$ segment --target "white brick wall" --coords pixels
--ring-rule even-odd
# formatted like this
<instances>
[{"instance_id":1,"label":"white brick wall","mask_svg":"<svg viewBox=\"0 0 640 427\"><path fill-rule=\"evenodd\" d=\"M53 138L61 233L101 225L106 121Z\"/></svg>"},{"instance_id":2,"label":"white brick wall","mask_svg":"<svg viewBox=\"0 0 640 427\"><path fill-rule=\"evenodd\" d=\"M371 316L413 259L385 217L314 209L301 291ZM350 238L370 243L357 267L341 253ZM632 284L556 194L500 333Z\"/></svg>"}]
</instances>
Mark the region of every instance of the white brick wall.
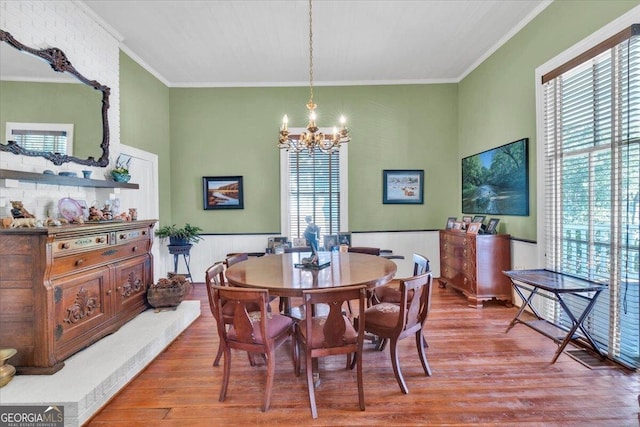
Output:
<instances>
[{"instance_id":1,"label":"white brick wall","mask_svg":"<svg viewBox=\"0 0 640 427\"><path fill-rule=\"evenodd\" d=\"M108 113L110 136L110 162L114 163L119 151L120 140L119 81L119 41L88 12L83 5L71 0L49 0L45 1L13 0L3 0L0 4L0 28L12 34L16 39L29 46L36 48L57 47L63 50L76 69L87 78L96 80L110 88L110 106ZM0 216L9 216L10 200L22 200L26 209L42 218L48 213L57 214L57 203L60 198L67 197L86 201L90 205L96 198L96 192L93 188L58 186L20 182L17 187L7 186L0 179ZM101 180L109 168L90 168L72 163L56 166L47 160L36 157L17 156L6 152L0 152L0 168L33 172L41 172L48 168L55 172L64 171L75 171L82 177L81 170L90 169L94 171L92 178Z\"/></svg>"}]
</instances>

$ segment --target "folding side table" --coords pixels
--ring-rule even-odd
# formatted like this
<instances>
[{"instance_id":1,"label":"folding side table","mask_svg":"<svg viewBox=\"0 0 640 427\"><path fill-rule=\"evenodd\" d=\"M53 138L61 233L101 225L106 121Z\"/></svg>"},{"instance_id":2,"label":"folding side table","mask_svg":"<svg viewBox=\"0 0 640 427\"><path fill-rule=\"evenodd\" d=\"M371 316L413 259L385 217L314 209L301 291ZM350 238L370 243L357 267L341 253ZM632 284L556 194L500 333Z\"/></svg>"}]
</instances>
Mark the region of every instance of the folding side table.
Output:
<instances>
[{"instance_id":1,"label":"folding side table","mask_svg":"<svg viewBox=\"0 0 640 427\"><path fill-rule=\"evenodd\" d=\"M573 276L544 269L535 270L515 270L502 272L511 280L514 289L523 301L522 306L507 328L505 334L519 322L554 340L559 346L551 362L554 363L570 341L574 338L574 334L579 329L598 356L603 357L604 353L583 325L583 323L595 305L597 299L601 292L608 287L608 284L590 281ZM562 308L572 322L572 326L568 332L557 325L544 319L532 303L533 297L541 290L551 293L560 304ZM563 297L567 295L572 295L587 301L587 305L581 313L574 313ZM519 318L527 306L538 319L530 321ZM526 291L530 292L528 296L524 296Z\"/></svg>"}]
</instances>

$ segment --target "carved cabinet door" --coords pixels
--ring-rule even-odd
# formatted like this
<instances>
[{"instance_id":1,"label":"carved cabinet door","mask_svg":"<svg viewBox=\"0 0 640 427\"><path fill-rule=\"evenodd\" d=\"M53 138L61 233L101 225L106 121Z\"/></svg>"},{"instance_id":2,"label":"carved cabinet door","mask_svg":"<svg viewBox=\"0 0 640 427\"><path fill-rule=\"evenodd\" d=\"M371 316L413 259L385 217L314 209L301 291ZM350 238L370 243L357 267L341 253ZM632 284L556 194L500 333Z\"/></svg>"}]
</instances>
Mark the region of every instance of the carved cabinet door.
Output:
<instances>
[{"instance_id":1,"label":"carved cabinet door","mask_svg":"<svg viewBox=\"0 0 640 427\"><path fill-rule=\"evenodd\" d=\"M149 254L147 254L117 263L115 271L115 291L114 308L119 317L125 317L134 315L140 312L140 308L146 305L146 294L150 279L149 274L151 270Z\"/></svg>"},{"instance_id":2,"label":"carved cabinet door","mask_svg":"<svg viewBox=\"0 0 640 427\"><path fill-rule=\"evenodd\" d=\"M84 272L53 280L54 320L53 338L56 357L59 359L64 358L85 346L86 341L92 339L104 323L108 321L113 312L110 273L109 267L100 267Z\"/></svg>"}]
</instances>

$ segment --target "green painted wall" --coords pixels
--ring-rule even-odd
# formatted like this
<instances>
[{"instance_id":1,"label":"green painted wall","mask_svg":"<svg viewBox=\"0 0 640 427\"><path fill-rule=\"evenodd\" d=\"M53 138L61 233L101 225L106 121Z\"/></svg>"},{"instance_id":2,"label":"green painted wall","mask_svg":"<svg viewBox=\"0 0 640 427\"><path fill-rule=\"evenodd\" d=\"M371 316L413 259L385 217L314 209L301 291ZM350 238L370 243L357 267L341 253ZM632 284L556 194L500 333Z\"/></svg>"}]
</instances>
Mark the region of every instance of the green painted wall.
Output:
<instances>
[{"instance_id":1,"label":"green painted wall","mask_svg":"<svg viewBox=\"0 0 640 427\"><path fill-rule=\"evenodd\" d=\"M318 105L318 123L322 126L338 125L338 118L343 112L347 117L352 139L349 146L349 229L353 231L432 229L441 227L448 215L455 211L457 203L455 168L450 167L457 162L457 84L425 85L326 87L316 88L314 100ZM308 97L308 87L294 88L174 88L170 89L171 121L172 218L175 223L189 222L201 226L206 232L223 233L280 232L279 151L276 147L278 130L283 114L288 113L290 127L306 126L306 104ZM382 169L425 169L425 205L382 205ZM240 175L244 177L244 209L204 211L202 205L202 176Z\"/></svg>"},{"instance_id":2,"label":"green painted wall","mask_svg":"<svg viewBox=\"0 0 640 427\"><path fill-rule=\"evenodd\" d=\"M561 0L554 2L517 34L465 78L459 85L458 107L459 111L459 158L465 157L524 137L530 138L529 154L530 184L530 217L502 216L500 231L509 233L516 237L535 240L537 236L536 223L537 219L536 182L537 176L536 149L535 69L639 4L638 0L569 1ZM459 190L461 184L460 171L456 175ZM459 213L461 209L460 200L456 200ZM460 169L460 161L455 166Z\"/></svg>"},{"instance_id":3,"label":"green painted wall","mask_svg":"<svg viewBox=\"0 0 640 427\"><path fill-rule=\"evenodd\" d=\"M6 122L49 123L74 124L74 141L73 156L85 159L92 155L96 160L103 154L99 147L102 142L103 130L101 110L102 93L82 84L66 83L46 83L2 81L0 85L0 139L5 142L6 128Z\"/></svg>"},{"instance_id":4,"label":"green painted wall","mask_svg":"<svg viewBox=\"0 0 640 427\"><path fill-rule=\"evenodd\" d=\"M536 156L534 72L537 67L639 4L640 0L567 1L557 0L458 84L378 86L318 87L315 92L320 126L332 126L342 112L347 116L352 137L349 147L349 219L351 231L440 229L448 216L460 214L460 158L525 137L530 138L530 216L502 216L500 230L525 239L536 240ZM308 88L166 88L123 54L121 61L121 142L159 154L161 224L191 222L211 233L276 233L280 231L279 154L275 146L281 116L287 112L292 127L305 125ZM425 205L382 205L382 169L425 169ZM202 176L240 175L244 177L245 210L204 211L202 205Z\"/></svg>"},{"instance_id":5,"label":"green painted wall","mask_svg":"<svg viewBox=\"0 0 640 427\"><path fill-rule=\"evenodd\" d=\"M172 197L171 190L170 133L169 129L170 117L169 88L145 70L125 54L120 52L120 131L121 143L158 155L160 220L161 224L171 224L171 205Z\"/></svg>"}]
</instances>

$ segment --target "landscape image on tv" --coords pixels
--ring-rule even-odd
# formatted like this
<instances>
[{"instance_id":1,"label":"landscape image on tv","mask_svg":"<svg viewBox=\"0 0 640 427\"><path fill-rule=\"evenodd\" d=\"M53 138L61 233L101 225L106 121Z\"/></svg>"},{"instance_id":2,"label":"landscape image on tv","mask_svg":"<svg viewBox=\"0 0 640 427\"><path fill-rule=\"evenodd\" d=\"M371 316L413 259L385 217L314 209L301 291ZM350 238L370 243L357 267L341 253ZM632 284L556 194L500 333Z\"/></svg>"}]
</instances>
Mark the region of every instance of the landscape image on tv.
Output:
<instances>
[{"instance_id":1,"label":"landscape image on tv","mask_svg":"<svg viewBox=\"0 0 640 427\"><path fill-rule=\"evenodd\" d=\"M478 154L476 154L462 159L462 213L471 213L503 215L520 215L525 216L529 214L528 173L528 137Z\"/></svg>"}]
</instances>

